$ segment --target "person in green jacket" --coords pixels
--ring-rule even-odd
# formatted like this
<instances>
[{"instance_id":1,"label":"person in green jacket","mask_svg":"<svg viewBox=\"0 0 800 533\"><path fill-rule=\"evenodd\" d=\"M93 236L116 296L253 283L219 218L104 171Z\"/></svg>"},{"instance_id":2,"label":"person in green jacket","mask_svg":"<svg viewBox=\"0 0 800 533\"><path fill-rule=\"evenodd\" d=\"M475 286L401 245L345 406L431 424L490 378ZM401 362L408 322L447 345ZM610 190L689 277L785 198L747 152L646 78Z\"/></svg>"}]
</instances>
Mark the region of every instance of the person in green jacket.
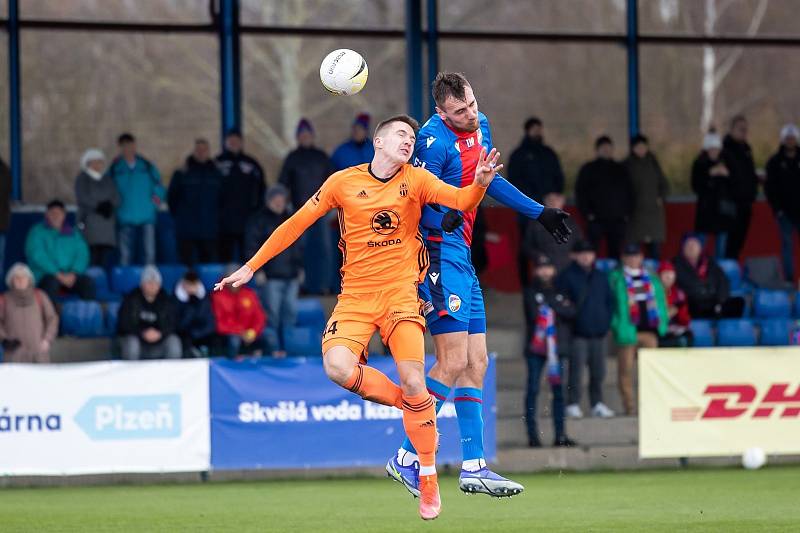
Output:
<instances>
[{"instance_id":1,"label":"person in green jacket","mask_svg":"<svg viewBox=\"0 0 800 533\"><path fill-rule=\"evenodd\" d=\"M631 242L623 248L622 265L610 273L609 280L615 299L615 309L612 316L611 330L619 347L618 360L618 381L625 411L629 415L635 414L635 404L633 386L633 368L638 348L658 348L658 337L666 333L669 321L664 290L658 276L643 266L644 256L639 245Z\"/></svg>"},{"instance_id":2,"label":"person in green jacket","mask_svg":"<svg viewBox=\"0 0 800 533\"><path fill-rule=\"evenodd\" d=\"M39 287L54 301L61 295L75 295L82 299L93 299L95 295L95 287L92 279L85 274L89 261L89 251L88 246L79 231L66 223L66 211L63 202L57 199L47 204L44 220L31 228L26 238L25 252L29 266Z\"/></svg>"}]
</instances>

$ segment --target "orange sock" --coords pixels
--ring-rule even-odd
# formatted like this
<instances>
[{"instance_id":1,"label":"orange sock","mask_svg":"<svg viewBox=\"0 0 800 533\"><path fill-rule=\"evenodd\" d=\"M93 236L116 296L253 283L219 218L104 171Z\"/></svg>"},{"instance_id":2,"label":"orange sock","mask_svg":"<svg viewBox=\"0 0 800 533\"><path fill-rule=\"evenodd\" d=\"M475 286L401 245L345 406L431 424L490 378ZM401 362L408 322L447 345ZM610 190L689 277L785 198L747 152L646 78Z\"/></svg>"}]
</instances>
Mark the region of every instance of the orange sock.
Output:
<instances>
[{"instance_id":1,"label":"orange sock","mask_svg":"<svg viewBox=\"0 0 800 533\"><path fill-rule=\"evenodd\" d=\"M402 392L399 386L394 383L383 373L369 366L358 364L350 377L343 387L357 394L366 400L385 405L392 406L402 409Z\"/></svg>"},{"instance_id":2,"label":"orange sock","mask_svg":"<svg viewBox=\"0 0 800 533\"><path fill-rule=\"evenodd\" d=\"M428 467L435 466L436 430L436 419L435 402L428 392L412 396L403 396L403 422L406 433L417 452L421 467Z\"/></svg>"}]
</instances>

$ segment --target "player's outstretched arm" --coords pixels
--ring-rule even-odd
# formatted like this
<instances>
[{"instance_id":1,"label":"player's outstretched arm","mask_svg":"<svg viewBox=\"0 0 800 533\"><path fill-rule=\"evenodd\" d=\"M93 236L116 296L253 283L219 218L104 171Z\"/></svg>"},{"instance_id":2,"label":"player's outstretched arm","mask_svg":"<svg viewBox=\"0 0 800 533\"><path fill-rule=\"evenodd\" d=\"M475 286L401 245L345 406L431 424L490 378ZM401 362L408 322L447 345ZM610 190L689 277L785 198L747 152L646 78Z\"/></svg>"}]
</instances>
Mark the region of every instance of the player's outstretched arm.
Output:
<instances>
[{"instance_id":1,"label":"player's outstretched arm","mask_svg":"<svg viewBox=\"0 0 800 533\"><path fill-rule=\"evenodd\" d=\"M222 280L215 285L214 290L220 290L227 285L238 287L248 283L255 272L271 259L281 253L298 239L306 229L327 212L327 209L319 209L319 206L312 206L310 201L278 227L249 261L235 272Z\"/></svg>"},{"instance_id":2,"label":"player's outstretched arm","mask_svg":"<svg viewBox=\"0 0 800 533\"><path fill-rule=\"evenodd\" d=\"M525 195L512 184L498 174L492 182L487 191L489 195L503 204L531 218L535 219L545 227L558 243L566 243L572 232L566 223L569 214L560 209L545 207Z\"/></svg>"},{"instance_id":3,"label":"player's outstretched arm","mask_svg":"<svg viewBox=\"0 0 800 533\"><path fill-rule=\"evenodd\" d=\"M499 170L503 168L502 164L498 165L499 154L496 149L492 149L487 155L485 148L482 148L476 167L474 182L469 186L458 188L447 184L431 175L431 192L425 200L426 203L437 203L461 211L470 211L477 208L484 196L487 188Z\"/></svg>"}]
</instances>

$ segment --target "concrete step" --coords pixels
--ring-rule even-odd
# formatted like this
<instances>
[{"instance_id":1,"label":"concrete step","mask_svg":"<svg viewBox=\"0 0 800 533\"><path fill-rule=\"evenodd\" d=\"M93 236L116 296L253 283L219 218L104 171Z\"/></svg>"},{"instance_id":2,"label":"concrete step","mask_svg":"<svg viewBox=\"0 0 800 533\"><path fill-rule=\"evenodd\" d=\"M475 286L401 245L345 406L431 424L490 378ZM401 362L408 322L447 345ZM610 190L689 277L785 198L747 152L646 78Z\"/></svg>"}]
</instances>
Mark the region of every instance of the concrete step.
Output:
<instances>
[{"instance_id":1,"label":"concrete step","mask_svg":"<svg viewBox=\"0 0 800 533\"><path fill-rule=\"evenodd\" d=\"M484 291L484 300L487 318L487 324L491 327L509 327L524 328L525 319L524 314L522 292L512 293L501 292L489 289Z\"/></svg>"},{"instance_id":2,"label":"concrete step","mask_svg":"<svg viewBox=\"0 0 800 533\"><path fill-rule=\"evenodd\" d=\"M578 420L566 420L566 431L569 436L583 446L634 445L638 444L638 420L634 417L617 417L606 419L586 418ZM527 446L528 441L525 419L521 417L503 418L497 420L497 447ZM553 444L554 438L552 418L542 416L537 419L537 426L541 442L545 445Z\"/></svg>"},{"instance_id":3,"label":"concrete step","mask_svg":"<svg viewBox=\"0 0 800 533\"><path fill-rule=\"evenodd\" d=\"M109 360L111 352L111 342L109 338L87 339L71 337L59 337L54 340L51 349L51 362L56 363L93 361Z\"/></svg>"},{"instance_id":4,"label":"concrete step","mask_svg":"<svg viewBox=\"0 0 800 533\"><path fill-rule=\"evenodd\" d=\"M521 417L525 415L525 389L511 388L513 389L497 389L497 417ZM621 398L616 385L606 384L603 388L603 402L618 414L623 414ZM543 382L540 389L537 402L537 413L541 416L549 415L549 411L552 404L550 386ZM584 385L580 406L585 416L589 418L591 409L588 398L588 388Z\"/></svg>"}]
</instances>

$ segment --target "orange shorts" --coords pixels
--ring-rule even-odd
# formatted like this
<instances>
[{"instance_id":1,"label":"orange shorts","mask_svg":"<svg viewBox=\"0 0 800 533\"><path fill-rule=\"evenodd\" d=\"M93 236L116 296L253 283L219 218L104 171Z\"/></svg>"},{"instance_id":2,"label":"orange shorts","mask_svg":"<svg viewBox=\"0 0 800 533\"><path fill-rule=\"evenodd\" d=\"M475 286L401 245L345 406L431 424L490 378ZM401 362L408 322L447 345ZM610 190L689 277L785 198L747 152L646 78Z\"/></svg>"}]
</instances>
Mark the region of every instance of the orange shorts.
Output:
<instances>
[{"instance_id":1,"label":"orange shorts","mask_svg":"<svg viewBox=\"0 0 800 533\"><path fill-rule=\"evenodd\" d=\"M426 323L422 311L422 302L418 297L416 284L408 287L398 287L376 292L352 294L343 293L338 296L338 302L326 326L322 341L322 350L323 354L333 346L345 346L358 356L362 363L366 363L368 355L368 344L374 332L378 330L384 344L388 345L389 339L397 325L404 320L420 324L424 333ZM424 362L424 354L408 354L395 356L396 360L417 360Z\"/></svg>"}]
</instances>

